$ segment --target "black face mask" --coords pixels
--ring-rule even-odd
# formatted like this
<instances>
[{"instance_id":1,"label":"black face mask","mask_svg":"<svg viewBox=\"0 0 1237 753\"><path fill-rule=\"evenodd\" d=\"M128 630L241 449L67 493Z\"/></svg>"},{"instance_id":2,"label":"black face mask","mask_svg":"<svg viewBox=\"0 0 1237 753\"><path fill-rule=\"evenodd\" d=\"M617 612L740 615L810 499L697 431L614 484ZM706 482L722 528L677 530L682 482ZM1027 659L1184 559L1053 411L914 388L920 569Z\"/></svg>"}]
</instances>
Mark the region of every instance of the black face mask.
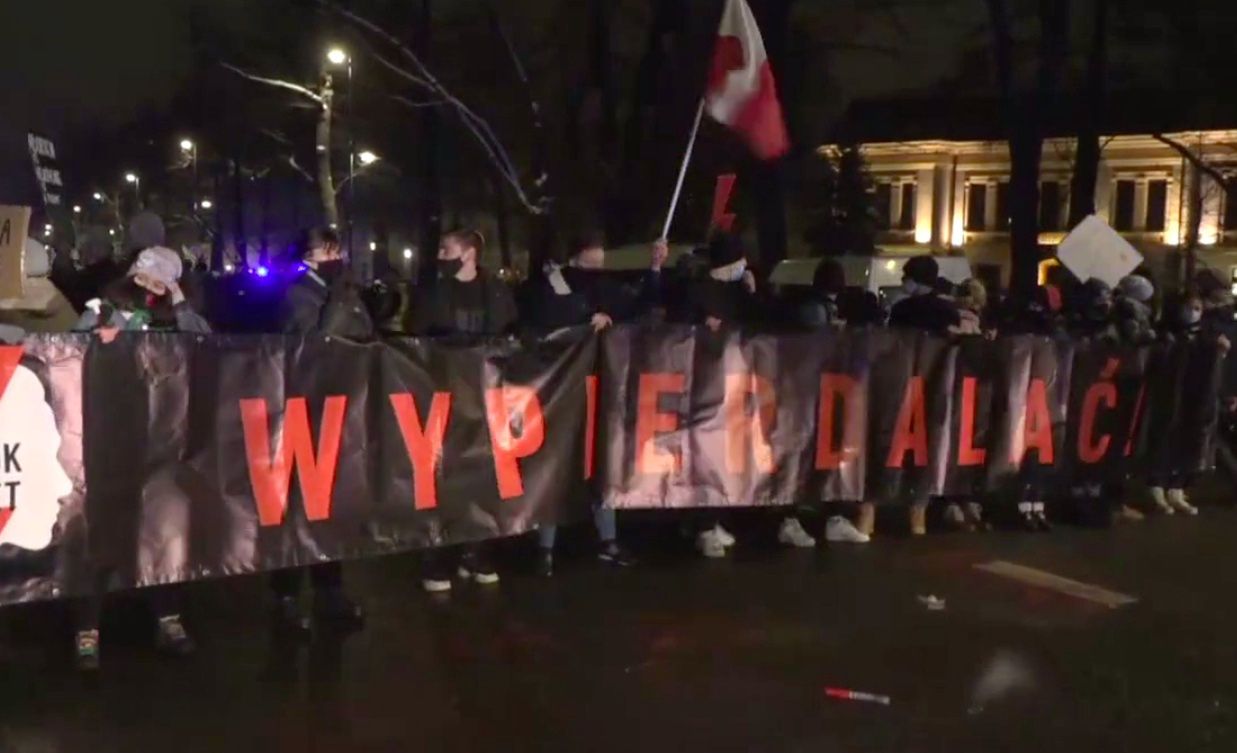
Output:
<instances>
[{"instance_id":1,"label":"black face mask","mask_svg":"<svg viewBox=\"0 0 1237 753\"><path fill-rule=\"evenodd\" d=\"M316 269L316 274L320 277L329 285L342 277L345 271L345 262L341 259L325 261L319 263Z\"/></svg>"},{"instance_id":2,"label":"black face mask","mask_svg":"<svg viewBox=\"0 0 1237 753\"><path fill-rule=\"evenodd\" d=\"M463 261L458 258L453 259L438 259L437 265L439 276L444 279L455 278L463 268Z\"/></svg>"}]
</instances>

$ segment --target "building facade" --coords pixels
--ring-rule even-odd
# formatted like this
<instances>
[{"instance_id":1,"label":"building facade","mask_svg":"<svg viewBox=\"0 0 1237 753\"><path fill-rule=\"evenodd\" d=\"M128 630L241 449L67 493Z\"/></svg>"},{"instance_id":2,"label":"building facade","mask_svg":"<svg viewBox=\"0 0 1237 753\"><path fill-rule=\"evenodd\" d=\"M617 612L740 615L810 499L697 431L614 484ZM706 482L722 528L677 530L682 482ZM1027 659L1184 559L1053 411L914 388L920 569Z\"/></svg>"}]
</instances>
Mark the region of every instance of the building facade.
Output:
<instances>
[{"instance_id":1,"label":"building facade","mask_svg":"<svg viewBox=\"0 0 1237 753\"><path fill-rule=\"evenodd\" d=\"M880 224L879 244L885 249L914 247L940 253L963 251L987 278L1009 279L1009 156L1006 142L926 140L863 144L862 149L874 186L873 198ZM1237 201L1227 201L1223 188L1168 145L1147 134L1101 137L1102 154L1095 195L1097 213L1139 249L1156 272L1170 278L1179 274L1194 211L1198 213L1199 260L1237 282ZM1046 139L1041 164L1039 220L1041 245L1053 246L1063 238L1067 220L1076 140L1069 138ZM1237 129L1164 134L1222 172L1237 167Z\"/></svg>"}]
</instances>

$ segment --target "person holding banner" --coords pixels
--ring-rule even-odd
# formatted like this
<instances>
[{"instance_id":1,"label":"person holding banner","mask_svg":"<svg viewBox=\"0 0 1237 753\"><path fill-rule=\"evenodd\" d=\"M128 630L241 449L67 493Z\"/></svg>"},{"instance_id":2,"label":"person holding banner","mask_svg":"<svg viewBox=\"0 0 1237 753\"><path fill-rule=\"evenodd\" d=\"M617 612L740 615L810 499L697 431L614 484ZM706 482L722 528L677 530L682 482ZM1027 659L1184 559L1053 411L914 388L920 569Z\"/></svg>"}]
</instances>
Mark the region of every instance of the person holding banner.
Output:
<instances>
[{"instance_id":1,"label":"person holding banner","mask_svg":"<svg viewBox=\"0 0 1237 753\"><path fill-rule=\"evenodd\" d=\"M139 332L153 331L209 334L211 329L208 323L189 306L179 285L183 267L179 256L171 249L156 247L141 251L126 277L107 286L103 299L90 300L73 331L96 332L107 343L120 331ZM165 586L143 591L157 620L155 645L158 651L175 656L186 656L197 650L181 619L183 596L180 586ZM79 602L76 611L75 658L79 669L91 671L99 669L99 628L104 596L110 573L108 567L100 567L96 574L95 593Z\"/></svg>"},{"instance_id":2,"label":"person holding banner","mask_svg":"<svg viewBox=\"0 0 1237 753\"><path fill-rule=\"evenodd\" d=\"M535 284L530 296L529 314L524 323L537 330L550 331L566 327L589 325L597 332L602 332L613 324L641 316L660 302L661 269L668 255L668 245L663 239L655 242L652 249L650 268L644 276L638 291L625 288L605 272L605 242L600 232L590 232L573 241L569 247L569 257L565 266L551 262L546 265L544 279ZM598 498L594 503L594 523L599 541L597 556L602 563L618 567L633 566L636 561L617 541L616 515L613 509L603 507ZM544 577L553 576L557 525L545 524L538 529L538 573Z\"/></svg>"},{"instance_id":3,"label":"person holding banner","mask_svg":"<svg viewBox=\"0 0 1237 753\"><path fill-rule=\"evenodd\" d=\"M717 333L728 327L759 325L766 322L769 306L759 294L754 274L747 267L746 255L738 236L725 232L714 233L702 256L707 259L708 271L706 276L693 282L689 288L688 314L690 323L704 325L710 332ZM696 546L705 558L721 558L736 542L735 537L724 527L718 513L705 511L696 526ZM789 515L782 520L777 539L785 545L802 548L813 548L817 541L804 530L798 518Z\"/></svg>"},{"instance_id":4,"label":"person holding banner","mask_svg":"<svg viewBox=\"0 0 1237 753\"><path fill-rule=\"evenodd\" d=\"M485 246L485 238L480 231L473 229L458 229L443 235L437 259L438 277L430 289L416 301L413 313L413 335L436 337L489 337L511 334L518 318L513 294L508 285L479 265ZM485 543L466 546L456 571L463 578L481 585L495 585L500 577L488 559ZM431 593L443 593L452 589L451 573L442 554L432 548L423 555L424 574L422 580L423 589Z\"/></svg>"},{"instance_id":5,"label":"person holding banner","mask_svg":"<svg viewBox=\"0 0 1237 753\"><path fill-rule=\"evenodd\" d=\"M307 231L293 249L293 260L304 266L305 271L288 289L281 314L282 333L299 336L328 335L364 340L373 334L373 326L348 279L348 272L337 233L333 229L324 227ZM314 614L319 620L347 628L360 627L364 621L363 609L346 596L344 589L342 563L328 562L304 568L279 570L271 574L269 583L275 599L273 623L277 632L297 638L308 637L312 625L300 607L299 594L306 569L314 591Z\"/></svg>"},{"instance_id":6,"label":"person holding banner","mask_svg":"<svg viewBox=\"0 0 1237 753\"><path fill-rule=\"evenodd\" d=\"M938 294L941 279L937 262L930 254L910 258L903 267L903 289L904 297L893 306L890 316L889 326L921 330L940 335L960 334L964 332L963 320L955 303ZM909 522L912 535L921 536L926 534L926 516L929 500L927 496L912 500L909 515Z\"/></svg>"}]
</instances>

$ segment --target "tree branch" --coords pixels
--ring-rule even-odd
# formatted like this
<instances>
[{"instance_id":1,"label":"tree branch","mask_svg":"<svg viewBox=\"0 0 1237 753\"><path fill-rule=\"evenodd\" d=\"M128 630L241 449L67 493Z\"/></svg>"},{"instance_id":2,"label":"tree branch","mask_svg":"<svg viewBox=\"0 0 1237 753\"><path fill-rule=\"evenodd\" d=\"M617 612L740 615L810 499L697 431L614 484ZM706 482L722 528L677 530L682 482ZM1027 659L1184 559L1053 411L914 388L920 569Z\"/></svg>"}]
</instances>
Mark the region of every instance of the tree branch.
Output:
<instances>
[{"instance_id":1,"label":"tree branch","mask_svg":"<svg viewBox=\"0 0 1237 753\"><path fill-rule=\"evenodd\" d=\"M418 109L430 107L435 107L447 104L446 100L431 100L422 102L418 102L404 96L391 94L389 96L392 100L400 103L412 109Z\"/></svg>"},{"instance_id":2,"label":"tree branch","mask_svg":"<svg viewBox=\"0 0 1237 753\"><path fill-rule=\"evenodd\" d=\"M1230 178L1216 168L1209 164L1187 146L1165 136L1161 134L1152 134L1153 138L1171 148L1180 155L1196 169L1208 176L1226 191L1230 189Z\"/></svg>"},{"instance_id":3,"label":"tree branch","mask_svg":"<svg viewBox=\"0 0 1237 753\"><path fill-rule=\"evenodd\" d=\"M446 89L417 55L397 38L372 22L328 0L319 0L320 4L332 12L386 42L412 64L414 71L409 71L385 58L370 48L376 60L398 76L418 86L428 89L456 110L462 122L469 130L498 169L499 173L510 186L523 206L533 214L542 214L547 210L543 200L534 202L522 186L518 172L508 154L486 121Z\"/></svg>"},{"instance_id":4,"label":"tree branch","mask_svg":"<svg viewBox=\"0 0 1237 753\"><path fill-rule=\"evenodd\" d=\"M237 67L225 62L219 62L222 67L242 77L252 81L274 87L288 90L310 99L320 105L324 104L322 97L307 87L281 80L268 78L249 73Z\"/></svg>"}]
</instances>

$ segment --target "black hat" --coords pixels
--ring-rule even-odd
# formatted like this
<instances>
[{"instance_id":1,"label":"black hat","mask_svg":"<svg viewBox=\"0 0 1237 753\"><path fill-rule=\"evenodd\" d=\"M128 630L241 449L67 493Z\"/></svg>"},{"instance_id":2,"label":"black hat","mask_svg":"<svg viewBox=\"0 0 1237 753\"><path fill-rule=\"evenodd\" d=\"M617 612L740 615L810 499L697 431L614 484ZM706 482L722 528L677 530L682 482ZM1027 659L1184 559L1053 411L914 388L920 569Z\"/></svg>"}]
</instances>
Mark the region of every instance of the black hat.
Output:
<instances>
[{"instance_id":1,"label":"black hat","mask_svg":"<svg viewBox=\"0 0 1237 753\"><path fill-rule=\"evenodd\" d=\"M707 247L707 255L711 269L716 269L730 265L744 258L745 254L738 238L732 234L726 233L718 233L711 238Z\"/></svg>"},{"instance_id":2,"label":"black hat","mask_svg":"<svg viewBox=\"0 0 1237 753\"><path fill-rule=\"evenodd\" d=\"M910 258L903 267L903 275L908 278L922 285L934 287L939 276L939 266L935 259L927 254Z\"/></svg>"}]
</instances>

